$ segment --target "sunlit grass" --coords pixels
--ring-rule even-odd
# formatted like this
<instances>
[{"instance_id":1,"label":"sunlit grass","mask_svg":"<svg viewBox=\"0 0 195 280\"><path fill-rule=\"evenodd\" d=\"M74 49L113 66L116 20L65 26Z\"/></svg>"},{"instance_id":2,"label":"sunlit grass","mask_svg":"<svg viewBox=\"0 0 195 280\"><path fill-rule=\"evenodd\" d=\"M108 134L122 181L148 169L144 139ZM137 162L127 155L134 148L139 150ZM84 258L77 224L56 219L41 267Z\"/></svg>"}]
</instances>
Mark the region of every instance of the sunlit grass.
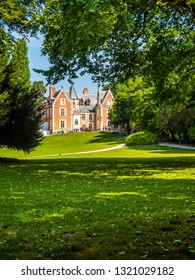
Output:
<instances>
[{"instance_id":1,"label":"sunlit grass","mask_svg":"<svg viewBox=\"0 0 195 280\"><path fill-rule=\"evenodd\" d=\"M195 259L195 253L195 152L156 146L147 147L135 147L92 154L65 156L47 157L39 159L29 155L27 160L23 159L0 164L0 202L1 206L0 225L0 259L7 259ZM103 140L105 146L114 145L113 138L109 141L97 136L94 141L100 140L99 144L94 142L94 145L103 147ZM45 152L52 149L48 143L44 143ZM10 157L9 152L4 150L4 157ZM80 150L82 145L86 147L83 139L80 144ZM95 139L92 137L88 142L92 143ZM40 155L43 151L35 152Z\"/></svg>"},{"instance_id":2,"label":"sunlit grass","mask_svg":"<svg viewBox=\"0 0 195 280\"><path fill-rule=\"evenodd\" d=\"M32 158L49 156L53 157L57 157L62 154L78 152L93 151L93 150L104 149L112 147L124 142L124 137L114 136L113 137L112 132L83 132L79 133L70 133L62 135L56 135L45 137L42 142L40 146L38 147L28 155L26 155L21 151L8 150L4 148L0 150L0 157L10 157L23 159L27 159Z\"/></svg>"}]
</instances>

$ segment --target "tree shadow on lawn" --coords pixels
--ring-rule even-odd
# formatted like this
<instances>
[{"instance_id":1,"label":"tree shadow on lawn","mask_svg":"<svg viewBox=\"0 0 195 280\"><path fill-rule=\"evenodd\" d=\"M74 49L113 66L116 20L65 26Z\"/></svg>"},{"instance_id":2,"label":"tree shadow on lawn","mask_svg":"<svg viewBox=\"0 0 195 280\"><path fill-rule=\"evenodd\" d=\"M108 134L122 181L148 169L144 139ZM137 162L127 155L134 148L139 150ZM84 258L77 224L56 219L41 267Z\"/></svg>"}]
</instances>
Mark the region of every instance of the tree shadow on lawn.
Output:
<instances>
[{"instance_id":1,"label":"tree shadow on lawn","mask_svg":"<svg viewBox=\"0 0 195 280\"><path fill-rule=\"evenodd\" d=\"M106 179L107 177L111 178L116 179L117 176L143 178L150 176L154 176L157 178L164 173L171 174L178 170L185 170L186 173L188 169L194 168L195 161L194 157L182 156L184 154L181 154L181 157L176 157L164 158L158 157L147 159L149 158L69 158L28 160L19 160L2 163L0 163L0 167L7 169L8 168L17 174L17 172L20 174L24 172L37 175L38 173L40 177L42 172L53 178L53 174L55 174L59 177L61 175L65 177L70 175L75 176L79 176L88 178L88 176L97 179L101 177Z\"/></svg>"},{"instance_id":2,"label":"tree shadow on lawn","mask_svg":"<svg viewBox=\"0 0 195 280\"><path fill-rule=\"evenodd\" d=\"M157 158L151 165L143 159L133 161L122 159L115 161L100 159L89 160L85 159L52 160L30 161L22 161L18 163L1 165L2 173L5 177L5 183L1 187L3 194L1 198L2 205L0 259L194 259L195 247L194 224L195 220L194 193L195 180L187 178L169 177L177 171L187 172L187 168L194 168L193 162L171 162L168 167L166 162L160 163Z\"/></svg>"},{"instance_id":3,"label":"tree shadow on lawn","mask_svg":"<svg viewBox=\"0 0 195 280\"><path fill-rule=\"evenodd\" d=\"M101 131L99 134L99 135L94 136L93 139L92 139L85 143L87 144L96 143L107 143L112 142L108 145L119 144L124 143L126 137L113 134L111 131Z\"/></svg>"},{"instance_id":4,"label":"tree shadow on lawn","mask_svg":"<svg viewBox=\"0 0 195 280\"><path fill-rule=\"evenodd\" d=\"M0 164L3 163L12 163L19 162L19 160L15 158L12 158L0 157Z\"/></svg>"}]
</instances>

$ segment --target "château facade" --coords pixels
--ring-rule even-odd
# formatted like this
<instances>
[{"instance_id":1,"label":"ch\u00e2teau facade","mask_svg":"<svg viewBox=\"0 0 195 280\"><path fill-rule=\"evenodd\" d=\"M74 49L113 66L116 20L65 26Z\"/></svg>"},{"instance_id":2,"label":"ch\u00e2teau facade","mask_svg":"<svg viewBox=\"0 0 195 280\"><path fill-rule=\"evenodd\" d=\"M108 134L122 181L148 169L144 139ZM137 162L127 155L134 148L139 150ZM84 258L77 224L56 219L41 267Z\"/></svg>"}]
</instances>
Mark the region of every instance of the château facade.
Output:
<instances>
[{"instance_id":1,"label":"ch\u00e2teau facade","mask_svg":"<svg viewBox=\"0 0 195 280\"><path fill-rule=\"evenodd\" d=\"M75 89L72 85L67 93L63 88L57 92L53 85L50 85L49 92L49 96L43 103L43 130L44 134L53 134L61 132L80 131L103 130L112 128L110 121L108 117L108 114L114 103L114 97L110 89L106 91L100 91L96 94L89 94L88 88L84 88L83 93L78 95Z\"/></svg>"}]
</instances>

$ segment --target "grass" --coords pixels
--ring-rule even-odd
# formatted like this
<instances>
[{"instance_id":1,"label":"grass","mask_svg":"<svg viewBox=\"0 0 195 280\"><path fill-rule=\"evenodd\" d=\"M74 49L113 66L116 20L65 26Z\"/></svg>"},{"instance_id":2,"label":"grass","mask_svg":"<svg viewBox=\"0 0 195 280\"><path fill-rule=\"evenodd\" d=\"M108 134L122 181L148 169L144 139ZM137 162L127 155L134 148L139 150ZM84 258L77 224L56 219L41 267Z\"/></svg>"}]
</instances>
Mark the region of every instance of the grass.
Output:
<instances>
[{"instance_id":1,"label":"grass","mask_svg":"<svg viewBox=\"0 0 195 280\"><path fill-rule=\"evenodd\" d=\"M28 155L25 155L22 151L18 151L8 150L5 148L1 149L0 154L1 157L12 157L22 159L30 159L36 157L44 157L50 155L57 155L57 158L61 154L94 150L110 148L111 147L124 142L124 137L113 136L111 132L104 133L106 132L85 132L81 133L70 133L62 135L56 135L48 137L45 137L42 143L36 150L32 152Z\"/></svg>"},{"instance_id":2,"label":"grass","mask_svg":"<svg viewBox=\"0 0 195 280\"><path fill-rule=\"evenodd\" d=\"M19 153L2 149L0 153L2 157L18 157L18 161L8 161L0 164L1 211L0 222L0 259L195 259L195 171L195 152L191 151L159 146L135 147L89 154L49 157L44 156L51 152L55 154L77 151L100 149L118 144L123 140L108 134L86 133L49 137L45 139L43 145L30 155L26 156ZM58 150L55 146L58 141ZM35 156L43 156L36 159ZM68 144L63 146L62 142Z\"/></svg>"}]
</instances>

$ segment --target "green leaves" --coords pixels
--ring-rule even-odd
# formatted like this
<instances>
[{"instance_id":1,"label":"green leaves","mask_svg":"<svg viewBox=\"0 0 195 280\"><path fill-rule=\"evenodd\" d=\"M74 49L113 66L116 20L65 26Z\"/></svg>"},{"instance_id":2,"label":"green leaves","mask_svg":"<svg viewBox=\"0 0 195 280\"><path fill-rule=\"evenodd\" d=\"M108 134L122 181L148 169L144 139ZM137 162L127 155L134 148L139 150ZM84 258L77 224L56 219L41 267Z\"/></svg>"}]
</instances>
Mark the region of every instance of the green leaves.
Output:
<instances>
[{"instance_id":1,"label":"green leaves","mask_svg":"<svg viewBox=\"0 0 195 280\"><path fill-rule=\"evenodd\" d=\"M114 125L123 125L127 131L144 129L148 129L150 121L154 115L155 109L155 103L152 99L152 94L154 90L150 83L146 83L142 77L137 76L134 78L129 79L124 83L120 83L116 85L115 90L115 102L110 114L110 119Z\"/></svg>"},{"instance_id":2,"label":"green leaves","mask_svg":"<svg viewBox=\"0 0 195 280\"><path fill-rule=\"evenodd\" d=\"M28 153L37 146L38 146L42 138L39 128L41 121L41 117L40 108L37 104L41 93L36 90L32 87L30 87L30 73L27 52L27 47L25 39L18 39L13 49L11 58L5 69L5 76L0 85L0 144L5 145L9 148L20 150Z\"/></svg>"},{"instance_id":3,"label":"green leaves","mask_svg":"<svg viewBox=\"0 0 195 280\"><path fill-rule=\"evenodd\" d=\"M192 92L191 85L194 75L193 67L194 55L194 5L191 1L187 2L179 1L123 1L119 0L115 1L78 0L62 2L50 0L46 2L42 19L43 26L42 31L45 37L43 48L43 53L48 54L52 67L47 71L42 71L47 77L49 81L58 81L67 77L71 80L77 76L78 72L82 74L86 73L91 73L95 82L102 83L115 83L119 81L125 81L129 78L138 74L144 75L155 84L158 99L167 99L174 97L176 99L185 92Z\"/></svg>"},{"instance_id":4,"label":"green leaves","mask_svg":"<svg viewBox=\"0 0 195 280\"><path fill-rule=\"evenodd\" d=\"M23 1L13 0L8 0L1 3L0 12L1 25L0 29L5 30L11 35L11 33L16 32L25 36L28 34L29 35L36 35L37 32L39 28L39 22L36 21L39 19L39 14L41 13L45 0L27 0Z\"/></svg>"}]
</instances>

